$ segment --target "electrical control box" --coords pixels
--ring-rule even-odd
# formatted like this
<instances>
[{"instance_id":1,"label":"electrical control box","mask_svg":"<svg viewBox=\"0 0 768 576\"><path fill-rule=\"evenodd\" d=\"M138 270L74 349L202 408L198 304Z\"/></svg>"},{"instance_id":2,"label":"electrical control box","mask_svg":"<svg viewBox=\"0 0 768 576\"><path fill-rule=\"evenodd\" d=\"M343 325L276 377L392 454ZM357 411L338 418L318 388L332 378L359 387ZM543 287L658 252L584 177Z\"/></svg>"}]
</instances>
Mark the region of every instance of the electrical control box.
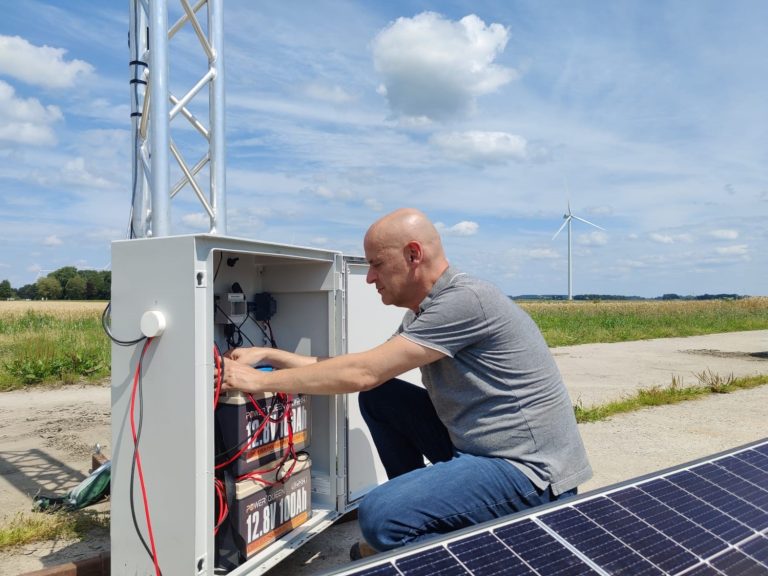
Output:
<instances>
[{"instance_id":1,"label":"electrical control box","mask_svg":"<svg viewBox=\"0 0 768 576\"><path fill-rule=\"evenodd\" d=\"M148 312L164 321L164 327L144 350L144 343L112 346L112 449L111 574L154 574L154 553L163 574L217 575L215 531L217 522L215 402L229 402L215 396L214 371L216 351L224 352L232 346L271 346L306 355L325 357L368 349L387 340L398 328L404 310L383 305L375 289L365 283L367 266L363 258L347 256L339 252L273 244L207 234L116 241L112 246L112 287L111 330L116 339L131 340L141 335L141 320ZM246 561L229 571L230 575L261 574L357 505L362 496L387 478L357 406L356 395L307 396L301 400L302 440L301 450L311 460L297 489L307 489L311 499L298 518L277 530L274 541L260 528L259 545L251 547ZM142 468L143 489L139 482L137 464ZM149 536L148 514L152 528L153 547Z\"/></svg>"}]
</instances>

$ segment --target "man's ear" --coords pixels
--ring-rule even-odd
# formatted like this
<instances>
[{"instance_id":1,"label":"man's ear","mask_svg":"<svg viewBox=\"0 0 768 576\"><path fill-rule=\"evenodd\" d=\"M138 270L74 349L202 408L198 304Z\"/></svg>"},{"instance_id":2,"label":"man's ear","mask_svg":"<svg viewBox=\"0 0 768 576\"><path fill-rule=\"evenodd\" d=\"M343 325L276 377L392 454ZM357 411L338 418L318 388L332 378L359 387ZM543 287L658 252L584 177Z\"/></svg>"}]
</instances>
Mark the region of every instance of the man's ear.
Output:
<instances>
[{"instance_id":1,"label":"man's ear","mask_svg":"<svg viewBox=\"0 0 768 576\"><path fill-rule=\"evenodd\" d=\"M405 245L405 252L406 260L412 263L420 261L422 258L422 248L420 244L416 241L412 241Z\"/></svg>"}]
</instances>

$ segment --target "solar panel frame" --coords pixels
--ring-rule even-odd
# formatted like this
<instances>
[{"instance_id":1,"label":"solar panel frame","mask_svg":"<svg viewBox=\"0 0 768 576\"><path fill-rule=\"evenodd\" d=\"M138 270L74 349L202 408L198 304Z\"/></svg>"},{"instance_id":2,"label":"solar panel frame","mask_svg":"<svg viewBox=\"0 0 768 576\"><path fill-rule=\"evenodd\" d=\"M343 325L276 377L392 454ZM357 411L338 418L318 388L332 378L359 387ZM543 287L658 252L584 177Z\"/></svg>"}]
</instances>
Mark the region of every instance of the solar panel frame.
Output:
<instances>
[{"instance_id":1,"label":"solar panel frame","mask_svg":"<svg viewBox=\"0 0 768 576\"><path fill-rule=\"evenodd\" d=\"M768 442L768 438L554 503L460 530L447 535L378 555L326 573L326 576L451 576L455 575L490 576L512 573L521 575L562 576L577 574L678 574L689 576L768 574Z\"/></svg>"}]
</instances>

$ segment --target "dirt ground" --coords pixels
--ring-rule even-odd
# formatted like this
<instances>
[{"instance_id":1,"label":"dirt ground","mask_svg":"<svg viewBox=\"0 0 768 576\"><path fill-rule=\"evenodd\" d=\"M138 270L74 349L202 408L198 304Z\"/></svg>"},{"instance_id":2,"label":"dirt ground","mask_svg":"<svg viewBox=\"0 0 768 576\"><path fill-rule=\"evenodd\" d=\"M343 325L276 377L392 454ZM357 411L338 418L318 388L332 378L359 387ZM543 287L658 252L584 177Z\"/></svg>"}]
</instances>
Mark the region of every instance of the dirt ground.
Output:
<instances>
[{"instance_id":1,"label":"dirt ground","mask_svg":"<svg viewBox=\"0 0 768 576\"><path fill-rule=\"evenodd\" d=\"M87 477L95 444L110 455L110 388L106 386L77 386L35 389L0 394L0 522L5 523L19 513L31 514L31 499L38 491L61 495ZM645 410L580 427L596 475L581 490L591 490L768 437L768 385L756 389L724 395L713 395L701 400ZM589 406L620 398L642 387L669 385L674 376L685 384L696 384L696 375L706 371L725 377L768 373L768 330L740 333L613 344L587 345L557 348L552 350L574 401ZM347 563L349 546L360 536L356 521L346 521L328 529L267 573L271 576L300 576L322 573ZM45 567L87 558L109 549L108 537L91 537L82 542L60 541L34 544L0 552L0 576L14 576ZM108 502L97 505L97 509L108 509Z\"/></svg>"}]
</instances>

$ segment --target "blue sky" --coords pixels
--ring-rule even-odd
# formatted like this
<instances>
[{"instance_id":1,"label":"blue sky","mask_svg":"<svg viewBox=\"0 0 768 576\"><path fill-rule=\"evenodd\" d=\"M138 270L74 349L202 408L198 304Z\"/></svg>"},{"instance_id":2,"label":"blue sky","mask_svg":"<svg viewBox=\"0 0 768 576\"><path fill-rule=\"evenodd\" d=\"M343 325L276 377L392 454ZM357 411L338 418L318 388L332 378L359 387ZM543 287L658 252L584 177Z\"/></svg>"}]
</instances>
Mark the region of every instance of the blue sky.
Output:
<instances>
[{"instance_id":1,"label":"blue sky","mask_svg":"<svg viewBox=\"0 0 768 576\"><path fill-rule=\"evenodd\" d=\"M226 0L225 25L228 235L362 254L361 238L370 222L398 206L417 206L440 226L451 262L496 283L509 294L567 293L567 236L553 238L569 202L574 213L605 228L604 232L577 222L574 226L574 293L641 295L718 293L768 294L768 4L762 0L638 1L325 1L265 2ZM24 1L5 6L0 25L0 276L18 287L64 265L100 269L109 265L111 241L126 237L130 205L131 167L127 1ZM188 188L171 206L173 234L208 231ZM185 84L192 66L183 35L176 48L171 42L171 83Z\"/></svg>"}]
</instances>

